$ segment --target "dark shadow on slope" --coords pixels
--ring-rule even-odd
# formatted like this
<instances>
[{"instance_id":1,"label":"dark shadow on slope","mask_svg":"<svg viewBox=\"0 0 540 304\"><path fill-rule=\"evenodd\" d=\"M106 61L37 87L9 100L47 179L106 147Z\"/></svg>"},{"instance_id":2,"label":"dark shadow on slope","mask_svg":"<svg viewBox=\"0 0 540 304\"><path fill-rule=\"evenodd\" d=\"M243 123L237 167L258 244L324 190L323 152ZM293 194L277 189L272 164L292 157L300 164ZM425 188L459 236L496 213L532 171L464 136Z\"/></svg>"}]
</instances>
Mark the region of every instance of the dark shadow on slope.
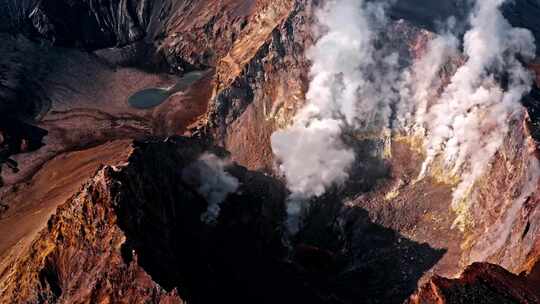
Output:
<instances>
[{"instance_id":1,"label":"dark shadow on slope","mask_svg":"<svg viewBox=\"0 0 540 304\"><path fill-rule=\"evenodd\" d=\"M278 300L277 291L282 296L289 293L294 301L317 300L306 291L301 297L295 297L297 288L292 280L294 273L291 267L285 260L287 252L281 241L282 232L280 223L284 215L285 188L282 184L260 173L251 172L239 167L232 168L231 173L243 182L238 195L231 195L224 204L216 226L204 225L199 218L208 204L194 189L182 182L182 169L192 163L204 151L209 150L219 155L224 155L224 151L211 148L200 141L177 138L166 144L140 144L137 151L130 161L132 165L117 178L122 182L117 190L119 224L128 237L123 258L134 259L130 254L134 249L139 264L162 286L168 289L178 288L182 297L193 303L215 303L220 301L242 303L264 303Z\"/></svg>"},{"instance_id":2,"label":"dark shadow on slope","mask_svg":"<svg viewBox=\"0 0 540 304\"><path fill-rule=\"evenodd\" d=\"M0 174L4 166L9 167L12 171L17 172L19 169L17 162L10 158L20 153L26 153L37 150L43 146L43 138L47 135L47 131L43 129L21 121L19 119L7 116L2 117L0 114ZM0 188L4 185L0 175ZM2 208L0 208L0 214L2 214Z\"/></svg>"},{"instance_id":3,"label":"dark shadow on slope","mask_svg":"<svg viewBox=\"0 0 540 304\"><path fill-rule=\"evenodd\" d=\"M404 19L429 30L437 32L441 29L441 24L445 22L449 17L454 16L457 22L455 32L463 34L468 26L468 16L472 8L471 4L474 1L464 0L440 0L436 1L422 0L398 0L395 4L391 6L389 14L393 19ZM521 0L517 1L506 1L502 8L505 17L514 27L523 27L531 30L536 39L537 51L537 55L540 50L540 22L537 16L540 12L540 3L536 0Z\"/></svg>"},{"instance_id":4,"label":"dark shadow on slope","mask_svg":"<svg viewBox=\"0 0 540 304\"><path fill-rule=\"evenodd\" d=\"M440 25L453 15L457 19L457 25L462 27L466 25L467 16L470 10L470 1L466 0L441 0L437 1L419 0L398 0L395 4L391 6L389 15L394 19L404 19L413 23L423 28L433 31L437 31L440 29ZM464 28L459 28L458 31L463 32Z\"/></svg>"},{"instance_id":5,"label":"dark shadow on slope","mask_svg":"<svg viewBox=\"0 0 540 304\"><path fill-rule=\"evenodd\" d=\"M349 180L342 186L333 189L328 192L339 197L349 197L368 192L376 188L381 183L390 177L391 165L388 161L383 158L385 146L385 140L382 138L376 138L360 139L350 138L345 140L352 148L355 154L355 160L349 171Z\"/></svg>"},{"instance_id":6,"label":"dark shadow on slope","mask_svg":"<svg viewBox=\"0 0 540 304\"><path fill-rule=\"evenodd\" d=\"M344 208L336 196L327 196L314 204L306 219L306 224L289 249L284 240L283 222L285 215L284 202L287 195L284 186L271 177L236 166L228 171L242 182L241 188L224 202L217 224L213 226L203 224L199 217L206 207L205 200L181 180L181 169L190 164L204 151L209 149L223 156L225 152L193 139L175 138L166 143L139 144L128 168L119 172L117 187L113 192L117 206L120 227L126 232L127 240L123 253L126 260L136 260L159 284L167 289L178 288L181 296L191 303L212 303L223 302L246 303L400 303L413 291L420 276L435 264L445 251L410 241L391 230L372 223L366 211Z\"/></svg>"},{"instance_id":7,"label":"dark shadow on slope","mask_svg":"<svg viewBox=\"0 0 540 304\"><path fill-rule=\"evenodd\" d=\"M113 67L124 66L139 68L149 72L162 73L182 73L197 69L209 68L204 66L193 66L181 58L173 56L168 58L159 50L153 40L161 40L166 32L167 25L174 10L175 1L165 0L109 1L105 3L100 0L73 1L67 0L44 1L32 0L4 0L5 4L0 4L0 16L4 17L0 22L0 33L10 34L15 36L22 35L36 44L46 44L59 47L74 48L91 52Z\"/></svg>"},{"instance_id":8,"label":"dark shadow on slope","mask_svg":"<svg viewBox=\"0 0 540 304\"><path fill-rule=\"evenodd\" d=\"M47 111L49 107L49 103L46 92L41 83L51 71L61 72L61 67L65 64L65 58L55 61L47 54L51 51L45 46L41 46L19 35L15 36L0 33L0 38L3 42L0 47L0 120L7 116L27 119L31 120L40 114Z\"/></svg>"},{"instance_id":9,"label":"dark shadow on slope","mask_svg":"<svg viewBox=\"0 0 540 304\"><path fill-rule=\"evenodd\" d=\"M311 276L312 282L316 289L323 290L337 298L343 303L401 303L416 290L418 281L426 271L433 267L443 256L447 250L431 248L428 244L420 244L405 237L393 230L372 222L367 211L357 207L350 208L343 205L338 197L330 194L320 200L313 203L304 221L304 226L296 237L296 242L302 246L311 246L317 248L322 248L331 253L339 267L332 273L316 273Z\"/></svg>"},{"instance_id":10,"label":"dark shadow on slope","mask_svg":"<svg viewBox=\"0 0 540 304\"><path fill-rule=\"evenodd\" d=\"M144 34L140 22L147 17L153 1L144 1L144 3L112 1L105 3L101 1L67 1L63 0L49 1L25 0L5 0L1 12L6 12L6 18L0 24L0 30L15 33L23 33L29 37L37 39L46 39L59 46L78 47L89 49L100 48L123 44L141 39Z\"/></svg>"},{"instance_id":11,"label":"dark shadow on slope","mask_svg":"<svg viewBox=\"0 0 540 304\"><path fill-rule=\"evenodd\" d=\"M530 93L522 99L522 103L527 109L529 116L530 120L530 124L529 124L532 137L538 142L540 142L540 89L535 85L532 89Z\"/></svg>"}]
</instances>

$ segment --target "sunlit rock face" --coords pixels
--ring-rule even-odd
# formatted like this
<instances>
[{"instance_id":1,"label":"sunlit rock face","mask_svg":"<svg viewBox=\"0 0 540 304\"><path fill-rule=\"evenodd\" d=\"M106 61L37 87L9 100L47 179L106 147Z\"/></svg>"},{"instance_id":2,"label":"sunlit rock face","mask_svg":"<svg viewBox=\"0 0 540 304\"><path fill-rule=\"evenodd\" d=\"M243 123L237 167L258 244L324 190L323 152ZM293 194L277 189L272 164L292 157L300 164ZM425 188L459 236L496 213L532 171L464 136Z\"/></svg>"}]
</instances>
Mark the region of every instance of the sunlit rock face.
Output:
<instances>
[{"instance_id":1,"label":"sunlit rock face","mask_svg":"<svg viewBox=\"0 0 540 304\"><path fill-rule=\"evenodd\" d=\"M306 88L308 63L304 55L306 45L311 43L310 25L311 21L310 13L313 4L305 1L284 3L274 17L273 23L266 23L274 27L266 29L265 36L254 40L248 35L245 42L240 41L218 66L218 81L208 114L208 123L216 139L222 142L226 148L233 152L234 159L252 169L272 170L273 158L270 146L270 136L277 128L286 126L290 121L297 108L302 105Z\"/></svg>"},{"instance_id":2,"label":"sunlit rock face","mask_svg":"<svg viewBox=\"0 0 540 304\"><path fill-rule=\"evenodd\" d=\"M484 263L475 263L468 267L460 277L455 279L447 279L436 276L418 290L406 303L413 304L440 304L461 302L480 303L538 303L540 300L537 289L538 285L530 276L522 275L518 276L509 272L498 266Z\"/></svg>"},{"instance_id":3,"label":"sunlit rock face","mask_svg":"<svg viewBox=\"0 0 540 304\"><path fill-rule=\"evenodd\" d=\"M466 211L469 223L465 229L466 239L463 245L465 251L464 258L464 265L477 261L491 261L517 273L527 269L529 256L534 253L535 245L538 241L537 210L535 201L538 194L538 163L535 143L528 130L529 120L523 115L521 120L514 121L510 132L503 146L498 152L488 173L477 182L476 188L471 194L471 202Z\"/></svg>"}]
</instances>

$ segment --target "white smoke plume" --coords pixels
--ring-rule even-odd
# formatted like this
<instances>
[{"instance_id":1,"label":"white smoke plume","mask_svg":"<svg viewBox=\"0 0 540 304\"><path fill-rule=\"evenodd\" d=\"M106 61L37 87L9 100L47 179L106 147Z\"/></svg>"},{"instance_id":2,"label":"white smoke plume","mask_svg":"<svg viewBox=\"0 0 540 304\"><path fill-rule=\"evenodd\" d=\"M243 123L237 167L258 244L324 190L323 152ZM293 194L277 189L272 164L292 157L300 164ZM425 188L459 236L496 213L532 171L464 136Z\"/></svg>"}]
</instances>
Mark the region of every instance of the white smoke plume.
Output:
<instances>
[{"instance_id":1,"label":"white smoke plume","mask_svg":"<svg viewBox=\"0 0 540 304\"><path fill-rule=\"evenodd\" d=\"M373 43L387 22L385 11L387 2L367 2L360 0L331 0L317 12L318 27L315 31L323 33L314 46L308 50L307 57L312 63L310 74L311 81L306 97L306 105L296 115L291 126L272 135L271 142L273 151L280 163L280 168L295 199L305 199L323 194L330 186L342 183L348 178L348 171L355 159L354 151L341 139L344 129L376 132L389 127L390 105L399 97L394 85L398 80L397 65L398 58L396 54L386 54L376 49Z\"/></svg>"},{"instance_id":2,"label":"white smoke plume","mask_svg":"<svg viewBox=\"0 0 540 304\"><path fill-rule=\"evenodd\" d=\"M222 159L214 154L208 153L204 153L199 159L189 166L184 169L182 173L184 181L189 184L197 187L197 192L205 198L208 203L207 211L201 216L201 220L207 223L212 223L216 221L220 212L220 206L229 194L236 192L239 187L239 180L224 170L231 165L231 161L226 159Z\"/></svg>"},{"instance_id":3,"label":"white smoke plume","mask_svg":"<svg viewBox=\"0 0 540 304\"><path fill-rule=\"evenodd\" d=\"M446 29L443 34L437 35L432 39L428 41L425 53L420 55L410 68L403 71L400 90L400 101L397 106L397 112L396 119L393 123L394 129L404 131L411 134L424 135L425 130L424 125L426 121L426 115L428 110L429 102L438 98L437 93L439 88L443 86L441 75L441 71L444 65L448 63L452 58L456 58L459 53L459 40L451 33L449 29ZM449 28L452 28L453 19L451 18L449 22Z\"/></svg>"},{"instance_id":4,"label":"white smoke plume","mask_svg":"<svg viewBox=\"0 0 540 304\"><path fill-rule=\"evenodd\" d=\"M506 0L477 0L470 16L470 28L464 35L463 47L465 62L459 68L434 104L427 106L427 96L418 96L423 99L417 112L417 121L423 124L427 131L427 155L421 175L425 173L435 161L439 161L450 174L456 176L460 175L461 180L453 194L453 205L455 209L470 192L476 180L486 172L494 155L501 146L508 132L510 121L525 111L518 101L529 92L532 86L533 77L518 59L531 60L535 57L535 45L533 37L529 30L512 27L502 14L501 6ZM431 56L437 57L438 48L432 48ZM431 82L429 75L425 82Z\"/></svg>"},{"instance_id":5,"label":"white smoke plume","mask_svg":"<svg viewBox=\"0 0 540 304\"><path fill-rule=\"evenodd\" d=\"M398 66L398 57L377 47L377 39L382 35L388 21L385 14L388 2L372 2L349 0L334 0L328 2L317 14L318 30L322 35L306 55L312 63L310 74L311 81L306 97L306 105L298 112L289 128L275 132L271 139L272 148L292 193L293 203L289 204L291 214L298 213L303 206L297 201L321 195L331 186L342 183L349 177L348 171L355 160L355 153L343 139L344 131L362 132L380 135L390 128L411 128L414 133L424 135L427 154L420 178L435 165L460 180L453 194L453 206L456 210L470 192L474 184L488 169L492 158L502 145L512 120L522 115L525 110L518 101L531 90L533 78L521 62L533 59L536 51L533 36L527 29L513 28L500 11L506 0L476 0L469 18L470 27L463 37L463 44L449 29L429 42L426 53L408 69L401 73ZM462 59L455 74L442 82L441 72L450 59ZM390 121L393 105L396 112L396 121ZM464 51L460 57L460 46Z\"/></svg>"}]
</instances>

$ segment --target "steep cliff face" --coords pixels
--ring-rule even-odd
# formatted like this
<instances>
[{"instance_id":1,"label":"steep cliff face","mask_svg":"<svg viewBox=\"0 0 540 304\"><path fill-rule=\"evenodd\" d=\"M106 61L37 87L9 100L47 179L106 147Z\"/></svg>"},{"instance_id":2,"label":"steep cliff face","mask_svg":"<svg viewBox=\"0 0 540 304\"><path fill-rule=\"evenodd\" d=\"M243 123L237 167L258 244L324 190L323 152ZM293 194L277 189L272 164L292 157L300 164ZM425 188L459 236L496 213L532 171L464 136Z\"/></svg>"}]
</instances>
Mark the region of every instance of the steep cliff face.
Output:
<instances>
[{"instance_id":1,"label":"steep cliff face","mask_svg":"<svg viewBox=\"0 0 540 304\"><path fill-rule=\"evenodd\" d=\"M45 225L50 217L59 206L76 193L79 189L95 172L101 164L114 165L124 163L129 155L131 150L130 141L113 141L97 147L82 151L66 153L51 160L45 165L28 181L10 189L3 189L1 201L5 207L0 213L0 222L1 230L10 232L0 234L0 255L2 259L0 268L4 269L8 257L18 257L21 252L26 250L29 244L35 239L36 235Z\"/></svg>"},{"instance_id":2,"label":"steep cliff face","mask_svg":"<svg viewBox=\"0 0 540 304\"><path fill-rule=\"evenodd\" d=\"M272 2L257 0L227 1L194 1L190 0L174 1L169 0L157 1L138 0L132 1L114 1L106 5L98 1L89 0L59 2L47 3L42 1L8 2L5 8L8 18L4 27L15 31L22 31L33 37L49 40L55 45L68 46L76 46L92 50L114 47L122 47L119 52L138 56L138 63L150 68L154 66L143 63L149 60L159 64L163 58L171 71L215 66L235 47L229 58L229 64L236 65L235 61L249 60L249 52L256 52L267 36L291 8L293 1ZM238 56L244 53L239 49L250 49L242 60Z\"/></svg>"},{"instance_id":3,"label":"steep cliff face","mask_svg":"<svg viewBox=\"0 0 540 304\"><path fill-rule=\"evenodd\" d=\"M49 39L60 45L77 45L92 48L116 45L123 45L143 38L147 29L152 26L152 10L160 8L161 2L155 4L151 1L116 1L105 5L97 1L59 1L52 3L40 1L30 0L20 2L8 1L2 6L6 17L2 24L2 30L18 31L22 30L29 34Z\"/></svg>"},{"instance_id":4,"label":"steep cliff face","mask_svg":"<svg viewBox=\"0 0 540 304\"><path fill-rule=\"evenodd\" d=\"M296 303L308 300L312 303L401 303L415 288L418 279L444 252L408 239L392 230L373 223L365 211L348 209L347 226L354 227L354 237L342 239L339 225L328 225L327 218L334 216L331 198L322 204L318 212L312 212L313 221L295 238L289 238L284 227L286 190L282 183L266 175L232 164L225 170L240 182L237 191L228 195L220 205L220 212L215 222L205 222L201 216L206 212L210 202L199 187L186 178L185 172L206 152L225 158L227 153L200 140L184 138L171 138L166 141L142 142L137 143L119 142L72 155L67 163L89 163L85 157L108 151L113 155L125 154L123 158L113 159L107 165L98 167L92 161L88 168L96 171L83 170L73 181L86 181L79 188L49 185L42 182L59 168L46 167L38 174L44 177L31 183L25 194L35 190L33 201L49 199L48 212L40 211L41 205L30 205L14 214L33 213L32 227L26 231L23 240L2 248L2 261L0 265L0 300L16 303L38 302L53 303L108 303L112 302L147 303L212 303L221 300L243 303ZM0 224L7 225L12 216L9 212ZM394 287L388 291L383 281L391 281ZM22 233L19 228L12 233Z\"/></svg>"},{"instance_id":5,"label":"steep cliff face","mask_svg":"<svg viewBox=\"0 0 540 304\"><path fill-rule=\"evenodd\" d=\"M242 276L259 262L265 265L267 257L279 258L282 250L279 231L283 212L284 188L264 175L248 171L239 167L231 167L231 172L242 184L238 194L230 196L224 204L217 226L208 226L199 219L209 203L196 190L183 181L183 169L196 160L205 151L225 157L224 150L212 148L200 141L179 138L167 143L138 143L132 151L127 147L128 159L113 166L104 166L70 197L60 204L52 216L34 237L30 244L22 249L15 245L3 253L0 287L1 302L23 303L34 302L57 303L147 303L182 303L181 297L200 302L219 295L207 294L208 290L223 291L219 296L240 294L240 287L229 289L234 282L219 281L221 276L230 274L229 270ZM249 289L244 297L251 298ZM161 161L153 162L157 157Z\"/></svg>"},{"instance_id":6,"label":"steep cliff face","mask_svg":"<svg viewBox=\"0 0 540 304\"><path fill-rule=\"evenodd\" d=\"M310 14L312 2L299 1L292 6L288 3L281 19L268 32L268 36L256 42L261 44L254 51L252 46L246 48L243 42L235 47L218 68L218 83L209 107L208 120L209 126L217 141L221 141L227 149L231 151L235 160L252 169L271 170L273 157L270 147L270 136L277 128L286 126L298 108L302 105L307 83L307 71L309 64L304 56L306 47L310 45L312 40L310 32L311 19ZM239 61L232 69L229 61Z\"/></svg>"},{"instance_id":7,"label":"steep cliff face","mask_svg":"<svg viewBox=\"0 0 540 304\"><path fill-rule=\"evenodd\" d=\"M150 277L138 264L136 255L131 261L122 258L122 247L126 240L126 236L117 225L118 220L114 212L109 191L111 186L110 171L114 170L109 167L102 170L64 205L60 207L47 223L47 228L41 231L27 251L21 253L21 257L13 261L4 270L4 275L0 287L2 301L16 303L116 303L120 302L139 303L145 302L162 303L182 303L176 292L167 293L153 281Z\"/></svg>"},{"instance_id":8,"label":"steep cliff face","mask_svg":"<svg viewBox=\"0 0 540 304\"><path fill-rule=\"evenodd\" d=\"M433 278L411 297L407 303L414 304L479 303L536 303L540 302L537 286L528 278L524 276L518 276L511 273L498 266L490 264L475 263L468 267L459 278L450 280L443 278L437 276Z\"/></svg>"},{"instance_id":9,"label":"steep cliff face","mask_svg":"<svg viewBox=\"0 0 540 304\"><path fill-rule=\"evenodd\" d=\"M528 128L528 120L524 116L523 120L514 122L514 127L492 165L490 172L478 183L473 204L465 211L471 222L469 227L465 229L466 239L462 246L465 252L463 261L465 265L477 261L491 261L517 273L526 270L530 254L534 254L538 240L538 207L536 202L538 194L538 164L535 140L531 138Z\"/></svg>"}]
</instances>

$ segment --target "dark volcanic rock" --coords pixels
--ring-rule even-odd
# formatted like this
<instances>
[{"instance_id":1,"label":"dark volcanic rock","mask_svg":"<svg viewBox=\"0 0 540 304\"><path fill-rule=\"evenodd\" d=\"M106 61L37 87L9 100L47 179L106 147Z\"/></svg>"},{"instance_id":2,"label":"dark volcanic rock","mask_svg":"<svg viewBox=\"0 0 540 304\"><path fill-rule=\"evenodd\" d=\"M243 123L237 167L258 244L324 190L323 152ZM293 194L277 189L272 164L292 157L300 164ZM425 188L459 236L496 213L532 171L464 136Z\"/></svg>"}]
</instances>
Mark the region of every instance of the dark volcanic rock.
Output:
<instances>
[{"instance_id":1,"label":"dark volcanic rock","mask_svg":"<svg viewBox=\"0 0 540 304\"><path fill-rule=\"evenodd\" d=\"M1 15L7 17L0 22L0 30L15 33L23 33L30 37L49 41L56 45L81 48L91 50L113 47L133 46L124 51L137 53L139 57L138 65L142 65L152 59L154 64L146 68L156 68L164 58L173 71L197 68L213 65L226 54L247 24L250 14L254 12L255 6L265 6L252 0L235 1L231 0L224 1L162 0L131 0L121 1L79 0L39 1L35 0L21 1L7 0L0 8Z\"/></svg>"},{"instance_id":2,"label":"dark volcanic rock","mask_svg":"<svg viewBox=\"0 0 540 304\"><path fill-rule=\"evenodd\" d=\"M91 48L96 48L115 45L122 45L142 39L150 22L151 11L155 3L159 7L162 1L113 1L106 5L100 1L89 0L71 1L34 1L7 1L3 8L7 13L9 22L4 20L3 28L11 31L22 30L31 35L36 35L62 45L76 45Z\"/></svg>"},{"instance_id":3,"label":"dark volcanic rock","mask_svg":"<svg viewBox=\"0 0 540 304\"><path fill-rule=\"evenodd\" d=\"M176 290L190 299L200 301L218 294L207 293L208 289L239 294L238 285L233 289L225 288L228 283L235 284L235 279L225 280L230 271L255 271L258 264L271 264L264 261L265 257L283 257L285 252L281 244L280 222L283 216L284 187L263 175L238 168L232 168L232 174L242 182L241 188L224 203L222 215L214 228L206 225L199 219L207 204L204 198L182 181L182 168L193 162L204 151L211 151L224 157L225 151L209 147L200 141L178 138L167 143L138 143L124 167L104 167L74 196L60 207L28 250L10 263L5 270L12 275L2 276L0 298L14 303L39 302L69 303L83 301L96 302L111 301L146 302L181 301Z\"/></svg>"},{"instance_id":4,"label":"dark volcanic rock","mask_svg":"<svg viewBox=\"0 0 540 304\"><path fill-rule=\"evenodd\" d=\"M319 217L305 226L301 234L289 243L283 227L286 192L282 184L268 176L234 165L226 170L242 183L237 192L229 195L221 207L221 212L215 224L206 224L200 219L208 204L198 191L182 180L182 171L203 153L209 151L219 156L227 156L227 152L199 140L177 137L163 142L141 142L135 144L126 164L102 167L77 193L60 206L31 244L19 254L3 259L0 269L0 301L8 300L13 303L40 302L58 303L119 301L163 303L177 303L183 300L193 303L214 303L218 301L233 301L237 303L297 303L306 301L313 303L400 303L412 292L419 277L434 264L443 252L406 239L395 232L372 223L366 213L358 209L344 212L342 217L347 223L343 229L335 226L334 212L326 212L327 208L341 204L325 204L325 213L312 209L312 216ZM393 287L389 290L384 282L390 282Z\"/></svg>"},{"instance_id":5,"label":"dark volcanic rock","mask_svg":"<svg viewBox=\"0 0 540 304\"><path fill-rule=\"evenodd\" d=\"M0 46L0 116L4 117L8 115L16 117L32 118L41 113L43 108L47 108L48 104L44 90L42 86L42 81L49 71L49 66L46 47L42 47L33 43L23 36L13 36L0 33L0 38L3 42Z\"/></svg>"}]
</instances>

